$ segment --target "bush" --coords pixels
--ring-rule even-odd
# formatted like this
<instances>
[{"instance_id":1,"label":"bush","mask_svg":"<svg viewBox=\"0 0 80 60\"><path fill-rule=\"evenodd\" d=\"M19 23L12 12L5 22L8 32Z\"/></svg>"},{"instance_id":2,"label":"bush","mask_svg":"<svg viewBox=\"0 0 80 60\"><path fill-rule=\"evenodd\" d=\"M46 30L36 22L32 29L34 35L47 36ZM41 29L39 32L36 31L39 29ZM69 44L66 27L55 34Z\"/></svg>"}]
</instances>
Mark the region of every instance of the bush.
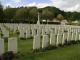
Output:
<instances>
[{"instance_id":1,"label":"bush","mask_svg":"<svg viewBox=\"0 0 80 60\"><path fill-rule=\"evenodd\" d=\"M35 53L40 52L42 50L40 49L36 49L31 52Z\"/></svg>"},{"instance_id":2,"label":"bush","mask_svg":"<svg viewBox=\"0 0 80 60\"><path fill-rule=\"evenodd\" d=\"M20 40L26 40L26 38L25 37L21 37Z\"/></svg>"},{"instance_id":3,"label":"bush","mask_svg":"<svg viewBox=\"0 0 80 60\"><path fill-rule=\"evenodd\" d=\"M4 60L13 60L14 56L14 53L11 51L7 52L6 52L2 55L3 59Z\"/></svg>"},{"instance_id":4,"label":"bush","mask_svg":"<svg viewBox=\"0 0 80 60\"><path fill-rule=\"evenodd\" d=\"M29 39L33 39L33 37L28 37L30 38L26 38Z\"/></svg>"},{"instance_id":5,"label":"bush","mask_svg":"<svg viewBox=\"0 0 80 60\"><path fill-rule=\"evenodd\" d=\"M80 43L80 40L76 41L79 43Z\"/></svg>"},{"instance_id":6,"label":"bush","mask_svg":"<svg viewBox=\"0 0 80 60\"><path fill-rule=\"evenodd\" d=\"M70 44L74 44L78 43L74 40L70 42L72 43Z\"/></svg>"}]
</instances>

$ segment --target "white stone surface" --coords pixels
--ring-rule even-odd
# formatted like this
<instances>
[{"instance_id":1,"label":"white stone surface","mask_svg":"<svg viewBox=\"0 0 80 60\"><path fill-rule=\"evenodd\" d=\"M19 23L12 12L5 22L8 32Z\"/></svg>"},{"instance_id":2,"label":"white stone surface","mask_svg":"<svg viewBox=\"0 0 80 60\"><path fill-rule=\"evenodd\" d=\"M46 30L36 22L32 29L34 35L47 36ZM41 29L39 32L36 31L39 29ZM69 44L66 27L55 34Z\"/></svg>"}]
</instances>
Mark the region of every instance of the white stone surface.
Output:
<instances>
[{"instance_id":1,"label":"white stone surface","mask_svg":"<svg viewBox=\"0 0 80 60\"><path fill-rule=\"evenodd\" d=\"M42 29L42 35L43 35L47 34L45 33L45 29Z\"/></svg>"},{"instance_id":2,"label":"white stone surface","mask_svg":"<svg viewBox=\"0 0 80 60\"><path fill-rule=\"evenodd\" d=\"M68 29L67 36L67 41L70 41L71 39L71 33Z\"/></svg>"},{"instance_id":3,"label":"white stone surface","mask_svg":"<svg viewBox=\"0 0 80 60\"><path fill-rule=\"evenodd\" d=\"M49 36L47 35L43 35L42 42L42 48L45 48L49 46Z\"/></svg>"},{"instance_id":4,"label":"white stone surface","mask_svg":"<svg viewBox=\"0 0 80 60\"><path fill-rule=\"evenodd\" d=\"M77 41L77 34L78 34L76 29L75 32L75 41Z\"/></svg>"},{"instance_id":5,"label":"white stone surface","mask_svg":"<svg viewBox=\"0 0 80 60\"><path fill-rule=\"evenodd\" d=\"M3 33L3 37L9 37L9 32L8 31L4 31Z\"/></svg>"},{"instance_id":6,"label":"white stone surface","mask_svg":"<svg viewBox=\"0 0 80 60\"><path fill-rule=\"evenodd\" d=\"M4 48L4 39L1 39L0 37L0 55L3 54L5 49Z\"/></svg>"},{"instance_id":7,"label":"white stone surface","mask_svg":"<svg viewBox=\"0 0 80 60\"><path fill-rule=\"evenodd\" d=\"M74 37L74 35L76 34L72 33L71 40L75 40Z\"/></svg>"},{"instance_id":8,"label":"white stone surface","mask_svg":"<svg viewBox=\"0 0 80 60\"><path fill-rule=\"evenodd\" d=\"M59 44L59 34L57 34L56 46L60 45Z\"/></svg>"},{"instance_id":9,"label":"white stone surface","mask_svg":"<svg viewBox=\"0 0 80 60\"><path fill-rule=\"evenodd\" d=\"M30 38L31 36L30 31L26 30L26 38Z\"/></svg>"},{"instance_id":10,"label":"white stone surface","mask_svg":"<svg viewBox=\"0 0 80 60\"><path fill-rule=\"evenodd\" d=\"M20 31L20 35L19 36L20 38L24 38L25 36L24 32Z\"/></svg>"},{"instance_id":11,"label":"white stone surface","mask_svg":"<svg viewBox=\"0 0 80 60\"><path fill-rule=\"evenodd\" d=\"M63 35L61 34L60 33L58 37L59 41L58 39L58 44L62 44L62 41Z\"/></svg>"},{"instance_id":12,"label":"white stone surface","mask_svg":"<svg viewBox=\"0 0 80 60\"><path fill-rule=\"evenodd\" d=\"M29 26L26 31L26 38L30 38L31 36L31 30Z\"/></svg>"},{"instance_id":13,"label":"white stone surface","mask_svg":"<svg viewBox=\"0 0 80 60\"><path fill-rule=\"evenodd\" d=\"M8 41L8 51L13 51L15 53L19 52L18 51L17 42L17 38L15 37L11 37L13 38L9 38Z\"/></svg>"},{"instance_id":14,"label":"white stone surface","mask_svg":"<svg viewBox=\"0 0 80 60\"><path fill-rule=\"evenodd\" d=\"M33 41L33 50L38 49L40 49L40 36L39 35L35 35Z\"/></svg>"},{"instance_id":15,"label":"white stone surface","mask_svg":"<svg viewBox=\"0 0 80 60\"><path fill-rule=\"evenodd\" d=\"M32 36L35 36L37 33L37 29L32 29Z\"/></svg>"},{"instance_id":16,"label":"white stone surface","mask_svg":"<svg viewBox=\"0 0 80 60\"><path fill-rule=\"evenodd\" d=\"M51 32L50 37L50 45L55 46L56 44L56 34L55 34Z\"/></svg>"},{"instance_id":17,"label":"white stone surface","mask_svg":"<svg viewBox=\"0 0 80 60\"><path fill-rule=\"evenodd\" d=\"M78 30L77 28L76 33L76 40L80 39L79 38L78 35L79 37Z\"/></svg>"},{"instance_id":18,"label":"white stone surface","mask_svg":"<svg viewBox=\"0 0 80 60\"><path fill-rule=\"evenodd\" d=\"M80 39L80 33L79 35L79 41Z\"/></svg>"},{"instance_id":19,"label":"white stone surface","mask_svg":"<svg viewBox=\"0 0 80 60\"><path fill-rule=\"evenodd\" d=\"M62 37L63 35L62 40L62 45L66 44L65 43L65 35L63 33Z\"/></svg>"}]
</instances>

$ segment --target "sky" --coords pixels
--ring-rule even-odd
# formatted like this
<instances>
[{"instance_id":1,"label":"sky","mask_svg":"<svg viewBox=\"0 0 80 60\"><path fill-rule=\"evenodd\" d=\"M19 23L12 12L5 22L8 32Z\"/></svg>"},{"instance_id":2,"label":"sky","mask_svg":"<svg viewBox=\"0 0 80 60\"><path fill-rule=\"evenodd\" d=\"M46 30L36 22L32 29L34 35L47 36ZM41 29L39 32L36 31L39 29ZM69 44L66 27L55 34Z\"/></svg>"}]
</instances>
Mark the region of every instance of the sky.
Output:
<instances>
[{"instance_id":1,"label":"sky","mask_svg":"<svg viewBox=\"0 0 80 60\"><path fill-rule=\"evenodd\" d=\"M9 5L9 6L14 7L27 6L35 6L39 8L42 8L48 6L52 6L62 9L60 10L69 11L73 11L71 12L75 11L80 12L80 0L0 0L3 6L5 7Z\"/></svg>"}]
</instances>

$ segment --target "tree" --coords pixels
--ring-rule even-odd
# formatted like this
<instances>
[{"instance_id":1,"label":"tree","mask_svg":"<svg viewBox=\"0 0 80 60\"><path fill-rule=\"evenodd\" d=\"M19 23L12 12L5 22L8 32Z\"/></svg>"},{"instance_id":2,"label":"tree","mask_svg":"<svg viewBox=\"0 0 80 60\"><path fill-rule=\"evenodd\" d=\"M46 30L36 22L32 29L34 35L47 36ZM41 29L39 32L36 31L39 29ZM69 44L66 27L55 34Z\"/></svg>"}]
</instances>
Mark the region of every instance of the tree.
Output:
<instances>
[{"instance_id":1,"label":"tree","mask_svg":"<svg viewBox=\"0 0 80 60\"><path fill-rule=\"evenodd\" d=\"M31 22L37 22L38 18L38 9L35 7L29 7L28 10L29 14L29 18Z\"/></svg>"},{"instance_id":2,"label":"tree","mask_svg":"<svg viewBox=\"0 0 80 60\"><path fill-rule=\"evenodd\" d=\"M61 21L62 19L63 21L64 17L62 14L58 14L57 17L57 19Z\"/></svg>"},{"instance_id":3,"label":"tree","mask_svg":"<svg viewBox=\"0 0 80 60\"><path fill-rule=\"evenodd\" d=\"M4 16L3 7L0 2L0 20L2 23Z\"/></svg>"},{"instance_id":4,"label":"tree","mask_svg":"<svg viewBox=\"0 0 80 60\"><path fill-rule=\"evenodd\" d=\"M45 8L42 12L42 18L48 20L46 19L52 20L54 17L52 12L46 9Z\"/></svg>"},{"instance_id":5,"label":"tree","mask_svg":"<svg viewBox=\"0 0 80 60\"><path fill-rule=\"evenodd\" d=\"M27 8L21 8L17 10L15 16L12 18L16 21L14 22L25 22L28 18L28 13Z\"/></svg>"},{"instance_id":6,"label":"tree","mask_svg":"<svg viewBox=\"0 0 80 60\"><path fill-rule=\"evenodd\" d=\"M6 22L12 22L12 20L15 15L17 10L19 9L17 8L13 8L9 7L4 10L5 18Z\"/></svg>"},{"instance_id":7,"label":"tree","mask_svg":"<svg viewBox=\"0 0 80 60\"><path fill-rule=\"evenodd\" d=\"M35 22L36 23L38 19L38 12L40 16L40 21L44 19L47 20L54 20L52 19L56 18L61 21L61 20L66 19L69 21L78 20L80 20L80 12L68 12L62 11L59 9L55 7L52 7L48 6L44 8L38 8L34 6L35 7L21 7L13 8L9 6L5 9L3 9L3 6L1 4L0 2L0 22L29 22L29 23L33 22L31 23Z\"/></svg>"}]
</instances>

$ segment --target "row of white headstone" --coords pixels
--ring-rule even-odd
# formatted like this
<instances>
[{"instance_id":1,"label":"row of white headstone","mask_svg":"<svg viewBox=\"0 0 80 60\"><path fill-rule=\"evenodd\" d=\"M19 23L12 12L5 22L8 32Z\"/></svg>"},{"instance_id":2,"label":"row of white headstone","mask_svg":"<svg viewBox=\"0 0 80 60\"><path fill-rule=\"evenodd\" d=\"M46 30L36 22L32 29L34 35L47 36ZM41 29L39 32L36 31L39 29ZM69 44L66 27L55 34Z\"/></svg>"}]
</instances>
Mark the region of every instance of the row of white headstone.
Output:
<instances>
[{"instance_id":1,"label":"row of white headstone","mask_svg":"<svg viewBox=\"0 0 80 60\"><path fill-rule=\"evenodd\" d=\"M9 31L7 30L6 29L3 25L4 24L0 24L0 38L2 33L3 35L3 39L5 37L9 37Z\"/></svg>"},{"instance_id":2,"label":"row of white headstone","mask_svg":"<svg viewBox=\"0 0 80 60\"><path fill-rule=\"evenodd\" d=\"M50 45L54 46L58 46L60 44L64 45L66 39L68 41L76 40L74 41L80 40L80 33L79 35L80 31L80 27L78 26L72 26L68 25L70 26L66 25L65 26L57 25L39 25L41 26L37 25L32 26L34 25L30 26L32 25L20 24L18 26L17 24L18 27L18 29L20 32L20 36L23 37L24 37L24 35L25 31L27 35L26 36L26 37L30 37L32 35L34 37L33 44L33 49L40 49L40 47L45 48L49 46ZM17 27L15 27L16 25L15 24L11 26L14 26L14 29L13 27L14 31L17 31L15 30ZM11 29L12 28L9 24L8 27L9 25ZM41 41L42 40L42 44L40 43ZM32 32L32 33L29 32L33 31ZM42 35L42 39L41 38Z\"/></svg>"},{"instance_id":3,"label":"row of white headstone","mask_svg":"<svg viewBox=\"0 0 80 60\"><path fill-rule=\"evenodd\" d=\"M48 29L50 28L46 29L48 28L44 29L46 28L42 29L42 38L41 40L41 35L38 33L40 33L40 29L37 29L38 32L35 36L34 34L33 43L33 50L40 49L41 47L44 48L48 47L49 45L54 46L56 46L56 48L59 44L64 45L66 40L67 42L80 40L80 28L69 28L71 27L65 28L61 28L63 27L56 28L57 26L54 28ZM47 30L47 31L46 32L46 30ZM41 42L42 42L42 43L41 44Z\"/></svg>"},{"instance_id":4,"label":"row of white headstone","mask_svg":"<svg viewBox=\"0 0 80 60\"><path fill-rule=\"evenodd\" d=\"M18 51L17 47L18 49L17 44L17 38L15 37L11 38L9 38L8 41L8 51L12 51L13 53L17 53ZM5 54L5 46L4 39L1 39L0 37L0 54L1 56L4 52Z\"/></svg>"},{"instance_id":5,"label":"row of white headstone","mask_svg":"<svg viewBox=\"0 0 80 60\"><path fill-rule=\"evenodd\" d=\"M25 29L23 29L23 26L22 28L18 28L18 29L20 33L19 37L26 38L27 38L31 37L30 30L30 28L27 28L27 30ZM2 24L0 28L1 28L1 33L3 34L3 38L11 36L9 35L10 31L6 30L6 29ZM14 28L14 29L16 33L17 27ZM7 25L6 27L8 27ZM10 27L10 29L11 29L11 28ZM26 34L25 35L25 33L26 33Z\"/></svg>"},{"instance_id":6,"label":"row of white headstone","mask_svg":"<svg viewBox=\"0 0 80 60\"><path fill-rule=\"evenodd\" d=\"M4 24L8 29L9 27L9 30L13 31L14 34L18 29L19 34L20 32L19 37L22 38L29 38L33 35L31 35L31 30L30 25L27 25L27 26L23 24L6 24L8 23ZM9 36L8 32L3 31L3 33L7 33L2 35L6 36L5 35ZM4 30L6 30L5 28ZM1 30L2 30L2 29L1 28Z\"/></svg>"}]
</instances>

